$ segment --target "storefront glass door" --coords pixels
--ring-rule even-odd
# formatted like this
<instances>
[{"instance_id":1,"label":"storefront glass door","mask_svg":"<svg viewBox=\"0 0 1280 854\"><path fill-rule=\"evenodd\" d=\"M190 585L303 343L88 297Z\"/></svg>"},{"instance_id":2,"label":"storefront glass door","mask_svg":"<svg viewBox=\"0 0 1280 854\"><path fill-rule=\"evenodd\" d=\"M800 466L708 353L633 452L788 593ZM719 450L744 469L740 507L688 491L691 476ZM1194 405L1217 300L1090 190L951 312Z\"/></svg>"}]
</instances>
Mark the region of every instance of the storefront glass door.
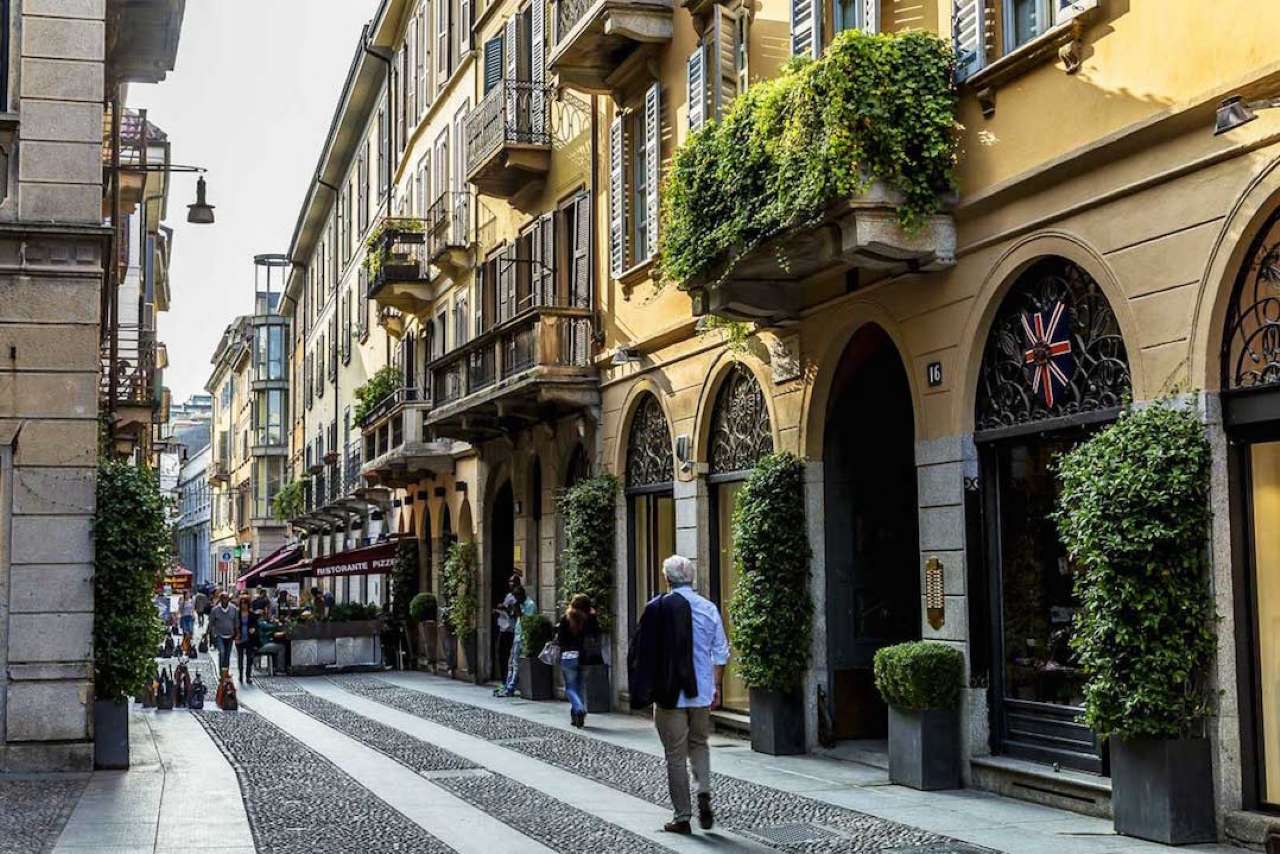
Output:
<instances>
[{"instance_id":1,"label":"storefront glass door","mask_svg":"<svg viewBox=\"0 0 1280 854\"><path fill-rule=\"evenodd\" d=\"M632 581L632 624L636 623L650 599L669 589L662 571L662 563L675 552L675 519L674 500L671 494L636 494L630 497L633 530Z\"/></svg>"},{"instance_id":2,"label":"storefront glass door","mask_svg":"<svg viewBox=\"0 0 1280 854\"><path fill-rule=\"evenodd\" d=\"M731 636L732 628L729 605L738 580L738 569L732 529L732 517L738 494L744 484L743 480L715 485L716 499L718 546L717 565L718 579L718 603L726 633ZM724 673L722 704L725 709L745 713L749 712L749 690L741 678L736 661L732 658Z\"/></svg>"},{"instance_id":3,"label":"storefront glass door","mask_svg":"<svg viewBox=\"0 0 1280 854\"><path fill-rule=\"evenodd\" d=\"M1253 594L1256 617L1257 692L1260 778L1259 800L1272 805L1280 805L1280 442L1253 444L1250 448L1250 470L1252 489Z\"/></svg>"}]
</instances>

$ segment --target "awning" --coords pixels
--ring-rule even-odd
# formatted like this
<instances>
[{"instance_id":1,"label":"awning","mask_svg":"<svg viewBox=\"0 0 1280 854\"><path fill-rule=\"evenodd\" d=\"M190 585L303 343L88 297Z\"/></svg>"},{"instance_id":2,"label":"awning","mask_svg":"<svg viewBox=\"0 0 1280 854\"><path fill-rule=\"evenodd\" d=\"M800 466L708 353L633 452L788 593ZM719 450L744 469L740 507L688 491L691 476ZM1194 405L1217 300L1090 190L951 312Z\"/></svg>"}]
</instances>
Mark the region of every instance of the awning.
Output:
<instances>
[{"instance_id":1,"label":"awning","mask_svg":"<svg viewBox=\"0 0 1280 854\"><path fill-rule=\"evenodd\" d=\"M393 572L399 544L394 540L365 547L314 558L312 563L311 574L319 578L337 576L380 574Z\"/></svg>"},{"instance_id":2,"label":"awning","mask_svg":"<svg viewBox=\"0 0 1280 854\"><path fill-rule=\"evenodd\" d=\"M311 562L308 558L263 571L259 578L264 581L277 581L285 577L305 575L311 570Z\"/></svg>"},{"instance_id":3,"label":"awning","mask_svg":"<svg viewBox=\"0 0 1280 854\"><path fill-rule=\"evenodd\" d=\"M252 567L237 580L236 584L237 590L243 590L249 582L261 576L265 571L301 560L302 550L300 546L283 546L265 558Z\"/></svg>"}]
</instances>

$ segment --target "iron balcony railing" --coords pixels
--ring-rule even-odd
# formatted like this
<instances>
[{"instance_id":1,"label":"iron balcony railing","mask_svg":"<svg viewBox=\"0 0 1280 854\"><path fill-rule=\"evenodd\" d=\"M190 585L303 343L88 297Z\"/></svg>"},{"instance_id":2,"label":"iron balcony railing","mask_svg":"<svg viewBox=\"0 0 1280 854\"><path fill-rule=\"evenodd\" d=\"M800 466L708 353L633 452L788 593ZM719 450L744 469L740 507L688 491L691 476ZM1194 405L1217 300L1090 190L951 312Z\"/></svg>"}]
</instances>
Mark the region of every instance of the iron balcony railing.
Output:
<instances>
[{"instance_id":1,"label":"iron balcony railing","mask_svg":"<svg viewBox=\"0 0 1280 854\"><path fill-rule=\"evenodd\" d=\"M550 104L555 89L542 83L508 79L495 85L466 119L468 173L473 174L506 145L535 146L551 146Z\"/></svg>"},{"instance_id":2,"label":"iron balcony railing","mask_svg":"<svg viewBox=\"0 0 1280 854\"><path fill-rule=\"evenodd\" d=\"M153 330L134 324L121 324L117 331L115 394L117 404L142 405L158 405L160 401L160 392L157 381L159 372L158 345L156 334ZM102 372L100 378L100 392L106 398L111 393L111 359L110 346L108 341L102 345L101 354Z\"/></svg>"},{"instance_id":3,"label":"iron balcony railing","mask_svg":"<svg viewBox=\"0 0 1280 854\"><path fill-rule=\"evenodd\" d=\"M598 0L557 0L556 20L557 26L557 33L561 39L571 33L576 25L585 18L587 14Z\"/></svg>"},{"instance_id":4,"label":"iron balcony railing","mask_svg":"<svg viewBox=\"0 0 1280 854\"><path fill-rule=\"evenodd\" d=\"M428 260L425 254L426 236L426 224L422 219L386 217L381 225L382 229L374 246L370 251L375 256L372 260L369 297L374 298L383 286L390 283L425 281Z\"/></svg>"},{"instance_id":5,"label":"iron balcony railing","mask_svg":"<svg viewBox=\"0 0 1280 854\"><path fill-rule=\"evenodd\" d=\"M360 472L363 461L363 441L360 437L349 442L345 450L343 475L344 479L344 494L348 494L363 486Z\"/></svg>"},{"instance_id":6,"label":"iron balcony railing","mask_svg":"<svg viewBox=\"0 0 1280 854\"><path fill-rule=\"evenodd\" d=\"M428 257L433 261L439 258L449 249L465 247L470 244L470 193L466 191L451 191L442 192L428 209L426 218Z\"/></svg>"}]
</instances>

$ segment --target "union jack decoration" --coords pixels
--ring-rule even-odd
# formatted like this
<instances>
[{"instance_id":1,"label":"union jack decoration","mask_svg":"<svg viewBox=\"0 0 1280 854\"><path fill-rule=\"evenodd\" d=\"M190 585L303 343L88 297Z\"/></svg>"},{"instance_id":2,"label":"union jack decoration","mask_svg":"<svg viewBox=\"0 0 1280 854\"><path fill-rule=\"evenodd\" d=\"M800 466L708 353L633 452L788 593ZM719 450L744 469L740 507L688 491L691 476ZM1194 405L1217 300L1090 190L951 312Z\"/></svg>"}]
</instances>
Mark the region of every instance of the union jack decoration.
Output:
<instances>
[{"instance_id":1,"label":"union jack decoration","mask_svg":"<svg viewBox=\"0 0 1280 854\"><path fill-rule=\"evenodd\" d=\"M1065 389L1075 368L1069 336L1062 322L1065 311L1065 304L1060 301L1055 303L1051 310L1021 315L1022 325L1027 338L1027 348L1024 352L1024 361L1029 373L1033 392L1042 396L1046 407L1050 408L1054 406L1056 395Z\"/></svg>"}]
</instances>

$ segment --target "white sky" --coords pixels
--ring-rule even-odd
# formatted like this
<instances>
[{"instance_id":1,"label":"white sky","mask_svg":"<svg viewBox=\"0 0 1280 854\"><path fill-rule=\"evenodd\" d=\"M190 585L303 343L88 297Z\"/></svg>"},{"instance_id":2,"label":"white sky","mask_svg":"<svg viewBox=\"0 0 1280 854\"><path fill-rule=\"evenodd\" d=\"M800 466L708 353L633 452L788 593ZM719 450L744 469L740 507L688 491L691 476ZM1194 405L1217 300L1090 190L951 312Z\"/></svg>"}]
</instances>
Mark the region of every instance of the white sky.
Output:
<instances>
[{"instance_id":1,"label":"white sky","mask_svg":"<svg viewBox=\"0 0 1280 854\"><path fill-rule=\"evenodd\" d=\"M172 308L159 319L161 340L166 342L171 363L164 380L177 403L202 390L211 370L210 358L222 332L232 317L252 311L254 254L285 251L364 23L375 13L379 0L188 0L175 69L162 84L130 87L128 105L148 109L148 119L169 133L174 163L207 167L208 201L216 207L215 225L189 225L185 207L194 200L196 175L173 175L167 222L175 231L171 273Z\"/></svg>"}]
</instances>

